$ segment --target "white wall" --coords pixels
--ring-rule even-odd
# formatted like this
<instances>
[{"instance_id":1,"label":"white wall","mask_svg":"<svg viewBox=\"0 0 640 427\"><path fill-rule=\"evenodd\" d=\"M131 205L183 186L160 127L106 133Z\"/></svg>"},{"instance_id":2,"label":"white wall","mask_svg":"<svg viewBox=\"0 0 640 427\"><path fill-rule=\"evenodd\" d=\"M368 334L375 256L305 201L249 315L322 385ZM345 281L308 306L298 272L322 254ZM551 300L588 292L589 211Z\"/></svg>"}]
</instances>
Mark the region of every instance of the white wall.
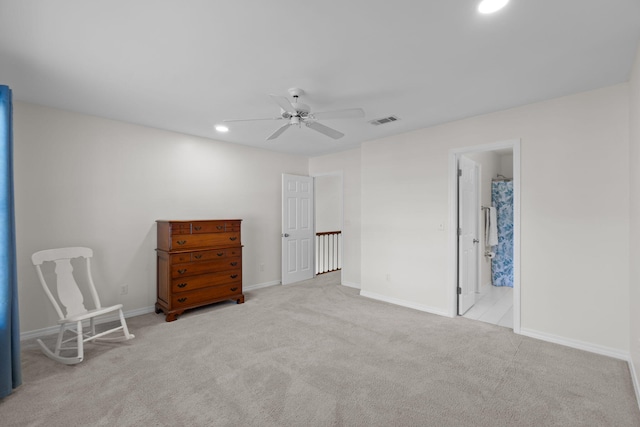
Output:
<instances>
[{"instance_id":1,"label":"white wall","mask_svg":"<svg viewBox=\"0 0 640 427\"><path fill-rule=\"evenodd\" d=\"M465 156L476 162L481 166L480 187L480 194L481 206L487 207L492 206L492 197L491 193L492 179L501 171L501 156L491 151L483 152L465 154ZM485 251L491 251L491 246L485 247L485 211L481 209L480 215L479 239L481 243L479 247L481 252L480 263L480 281L479 286L483 286L490 285L492 281L491 276L491 259L483 255Z\"/></svg>"},{"instance_id":2,"label":"white wall","mask_svg":"<svg viewBox=\"0 0 640 427\"><path fill-rule=\"evenodd\" d=\"M452 149L521 138L521 254L522 330L583 343L626 355L629 349L629 161L629 135L628 84L615 86L481 116L366 143L362 147L362 258L361 279L363 294L382 296L390 300L412 302L413 306L439 313L448 313L449 280L448 268L453 249L448 247L447 233L439 230L438 224L448 220L448 153Z\"/></svg>"},{"instance_id":3,"label":"white wall","mask_svg":"<svg viewBox=\"0 0 640 427\"><path fill-rule=\"evenodd\" d=\"M513 154L504 154L500 156L500 169L498 173L508 178L513 178Z\"/></svg>"},{"instance_id":4,"label":"white wall","mask_svg":"<svg viewBox=\"0 0 640 427\"><path fill-rule=\"evenodd\" d=\"M104 304L123 303L126 311L137 310L155 304L156 286L155 260L156 234L155 219L242 218L242 240L244 245L243 276L245 286L280 281L280 251L272 248L280 246L281 210L281 173L307 175L308 158L288 155L133 125L24 103L16 102L14 107L15 185L17 244L21 331L31 331L54 325L57 319L38 283L29 257L33 252L49 248L75 245L93 247L95 254L94 275ZM122 284L128 285L129 295L119 296L119 290ZM259 264L264 264L264 271L260 271Z\"/></svg>"},{"instance_id":5,"label":"white wall","mask_svg":"<svg viewBox=\"0 0 640 427\"><path fill-rule=\"evenodd\" d=\"M629 164L631 172L631 186L630 190L631 206L630 215L631 221L630 244L630 334L630 348L636 391L640 405L640 46L639 46L631 78L630 89L631 106L630 111L630 142L631 152L629 158Z\"/></svg>"},{"instance_id":6,"label":"white wall","mask_svg":"<svg viewBox=\"0 0 640 427\"><path fill-rule=\"evenodd\" d=\"M315 232L341 231L342 225L342 179L341 175L323 175L316 177L314 181L315 207Z\"/></svg>"},{"instance_id":7,"label":"white wall","mask_svg":"<svg viewBox=\"0 0 640 427\"><path fill-rule=\"evenodd\" d=\"M360 241L361 237L361 181L360 148L347 151L316 157L309 159L309 174L313 176L318 175L337 172L342 174L343 184L343 251L342 284L354 287L360 287L361 279L360 271L361 249Z\"/></svg>"}]
</instances>

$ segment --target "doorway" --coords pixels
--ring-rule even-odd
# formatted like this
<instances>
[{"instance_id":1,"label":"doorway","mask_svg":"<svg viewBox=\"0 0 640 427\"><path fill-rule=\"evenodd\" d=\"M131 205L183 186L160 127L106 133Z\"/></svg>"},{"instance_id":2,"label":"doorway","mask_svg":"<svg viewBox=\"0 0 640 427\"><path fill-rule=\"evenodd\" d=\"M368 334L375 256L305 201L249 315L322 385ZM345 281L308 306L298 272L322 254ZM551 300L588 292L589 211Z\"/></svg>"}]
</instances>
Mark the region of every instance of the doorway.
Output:
<instances>
[{"instance_id":1,"label":"doorway","mask_svg":"<svg viewBox=\"0 0 640 427\"><path fill-rule=\"evenodd\" d=\"M451 277L450 312L452 317L462 315L469 318L512 328L515 333L520 333L520 140L450 150L450 224L452 224L450 235L451 259ZM513 203L513 287L492 286L499 283L491 276L492 264L495 265L493 252L497 247L487 246L485 223L486 208L492 206L491 188L498 174L512 185ZM459 197L464 191L464 182L458 180L458 170L462 159L471 159L479 165L481 183L477 203L466 203ZM476 216L478 234L469 238L477 242L478 250L473 253L476 263L465 260L460 256L460 251L473 246L465 245L459 230L464 220ZM476 287L474 296L467 295L461 306L460 288L463 280L469 292L469 283ZM470 280L464 275L477 274ZM459 267L467 265L464 271Z\"/></svg>"},{"instance_id":2,"label":"doorway","mask_svg":"<svg viewBox=\"0 0 640 427\"><path fill-rule=\"evenodd\" d=\"M314 176L315 196L315 232L316 236L315 247L315 275L338 271L342 274L343 242L343 175L341 171L335 171Z\"/></svg>"}]
</instances>

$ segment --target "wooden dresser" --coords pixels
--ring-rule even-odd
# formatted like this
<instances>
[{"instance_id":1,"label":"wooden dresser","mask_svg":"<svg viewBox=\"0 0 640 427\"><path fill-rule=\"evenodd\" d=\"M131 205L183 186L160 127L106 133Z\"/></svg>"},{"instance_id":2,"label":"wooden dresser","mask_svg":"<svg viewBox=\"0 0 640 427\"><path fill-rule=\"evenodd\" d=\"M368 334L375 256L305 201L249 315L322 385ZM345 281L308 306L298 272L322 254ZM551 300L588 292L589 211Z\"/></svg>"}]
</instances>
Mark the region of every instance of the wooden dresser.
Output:
<instances>
[{"instance_id":1,"label":"wooden dresser","mask_svg":"<svg viewBox=\"0 0 640 427\"><path fill-rule=\"evenodd\" d=\"M165 312L167 322L173 321L187 309L193 308L229 299L234 300L239 304L244 302L244 296L242 292L242 263L241 220L207 220L187 221L157 220L157 292L156 313Z\"/></svg>"}]
</instances>

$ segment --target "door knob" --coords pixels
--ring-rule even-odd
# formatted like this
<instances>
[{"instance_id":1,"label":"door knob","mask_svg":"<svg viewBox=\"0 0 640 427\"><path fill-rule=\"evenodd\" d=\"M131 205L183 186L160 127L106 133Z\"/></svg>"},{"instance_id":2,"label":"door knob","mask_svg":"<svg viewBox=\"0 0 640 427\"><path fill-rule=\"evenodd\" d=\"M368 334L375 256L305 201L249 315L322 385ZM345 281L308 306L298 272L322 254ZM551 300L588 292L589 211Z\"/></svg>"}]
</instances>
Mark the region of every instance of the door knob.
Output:
<instances>
[{"instance_id":1,"label":"door knob","mask_svg":"<svg viewBox=\"0 0 640 427\"><path fill-rule=\"evenodd\" d=\"M473 239L473 243L479 243L479 240L477 239Z\"/></svg>"},{"instance_id":2,"label":"door knob","mask_svg":"<svg viewBox=\"0 0 640 427\"><path fill-rule=\"evenodd\" d=\"M287 237L291 236L287 233L282 234L283 237Z\"/></svg>"}]
</instances>

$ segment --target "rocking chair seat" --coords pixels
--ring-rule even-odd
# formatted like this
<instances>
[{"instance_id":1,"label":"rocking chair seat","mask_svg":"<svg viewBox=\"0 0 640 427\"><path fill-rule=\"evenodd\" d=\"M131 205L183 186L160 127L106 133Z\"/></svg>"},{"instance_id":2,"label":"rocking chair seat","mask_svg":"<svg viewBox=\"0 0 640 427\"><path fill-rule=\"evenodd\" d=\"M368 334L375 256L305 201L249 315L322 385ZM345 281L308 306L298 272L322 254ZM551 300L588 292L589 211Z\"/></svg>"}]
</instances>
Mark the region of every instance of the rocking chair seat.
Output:
<instances>
[{"instance_id":1,"label":"rocking chair seat","mask_svg":"<svg viewBox=\"0 0 640 427\"><path fill-rule=\"evenodd\" d=\"M80 321L115 311L122 309L123 305L121 303L116 305L99 309L90 310L86 312L66 317L65 319L59 319L58 322L59 324L64 323L70 323Z\"/></svg>"}]
</instances>

